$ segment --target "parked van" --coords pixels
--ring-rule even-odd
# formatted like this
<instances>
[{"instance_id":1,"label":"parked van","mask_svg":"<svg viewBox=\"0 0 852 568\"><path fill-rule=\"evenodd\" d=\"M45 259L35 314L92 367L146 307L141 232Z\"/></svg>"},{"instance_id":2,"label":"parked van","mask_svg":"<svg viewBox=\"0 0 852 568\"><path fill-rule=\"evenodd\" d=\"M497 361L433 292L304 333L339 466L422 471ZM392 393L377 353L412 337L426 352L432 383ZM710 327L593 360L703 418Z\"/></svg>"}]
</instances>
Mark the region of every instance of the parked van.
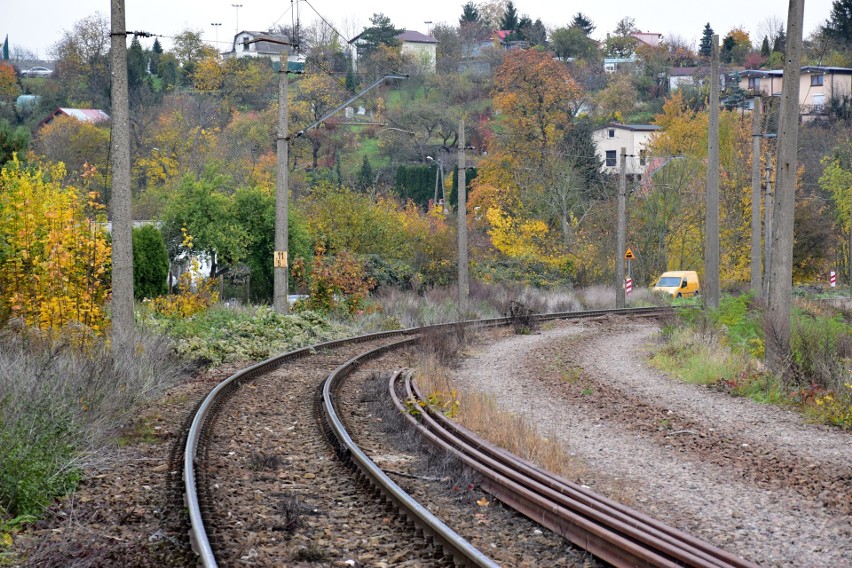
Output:
<instances>
[{"instance_id":1,"label":"parked van","mask_svg":"<svg viewBox=\"0 0 852 568\"><path fill-rule=\"evenodd\" d=\"M653 286L652 290L663 292L670 295L675 298L688 297L692 297L700 294L700 286L698 277L696 271L670 271L662 274L657 283Z\"/></svg>"}]
</instances>

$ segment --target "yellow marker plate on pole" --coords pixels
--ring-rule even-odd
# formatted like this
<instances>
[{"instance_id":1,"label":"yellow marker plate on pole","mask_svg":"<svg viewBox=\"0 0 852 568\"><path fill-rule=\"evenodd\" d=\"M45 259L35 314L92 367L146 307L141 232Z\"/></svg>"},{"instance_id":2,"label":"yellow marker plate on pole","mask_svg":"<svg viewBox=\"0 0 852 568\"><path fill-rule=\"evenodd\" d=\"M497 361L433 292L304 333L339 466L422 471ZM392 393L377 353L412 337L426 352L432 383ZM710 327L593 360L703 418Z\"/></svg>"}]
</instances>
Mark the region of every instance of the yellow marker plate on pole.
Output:
<instances>
[{"instance_id":1,"label":"yellow marker plate on pole","mask_svg":"<svg viewBox=\"0 0 852 568\"><path fill-rule=\"evenodd\" d=\"M631 260L635 258L635 257L631 249L629 248L627 248L624 258L628 260Z\"/></svg>"},{"instance_id":2,"label":"yellow marker plate on pole","mask_svg":"<svg viewBox=\"0 0 852 568\"><path fill-rule=\"evenodd\" d=\"M274 268L287 268L288 264L288 255L287 251L274 251Z\"/></svg>"}]
</instances>

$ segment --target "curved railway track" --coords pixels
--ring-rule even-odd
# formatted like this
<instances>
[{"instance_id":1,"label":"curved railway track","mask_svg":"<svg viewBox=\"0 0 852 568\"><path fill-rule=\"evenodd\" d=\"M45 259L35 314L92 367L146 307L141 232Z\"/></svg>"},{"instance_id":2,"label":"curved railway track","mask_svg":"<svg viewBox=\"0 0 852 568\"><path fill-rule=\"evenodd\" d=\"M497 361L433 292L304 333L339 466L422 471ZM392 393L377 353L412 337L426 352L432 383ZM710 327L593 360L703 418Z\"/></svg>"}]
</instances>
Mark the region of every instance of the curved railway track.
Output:
<instances>
[{"instance_id":1,"label":"curved railway track","mask_svg":"<svg viewBox=\"0 0 852 568\"><path fill-rule=\"evenodd\" d=\"M184 458L185 502L190 516L192 545L204 566L241 562L263 564L281 552L276 548L296 526L325 527L316 537L324 544L335 540L334 531L362 531L354 514L374 525L362 539L381 555L400 548L398 542L409 542L399 558L418 558L435 566L451 562L472 566L495 566L493 562L402 490L354 443L338 413L334 397L346 375L380 357L398 357L382 366L406 366L398 354L418 340L425 328L380 333L322 344L280 355L236 373L217 386L200 405L187 437ZM754 566L742 560L630 510L513 458L500 457L500 451L478 440L452 441L445 436L440 443L455 450L465 445L479 448L480 456L459 458L471 467L475 462L503 460L498 474L480 473L487 489L528 516L616 566ZM655 308L536 315L535 320L593 317L621 313L637 316L659 316L668 311ZM291 558L307 561L322 559L311 541L290 545L300 547ZM511 318L438 325L431 329L510 324ZM534 481L520 481L507 464L519 465ZM234 499L254 499L249 513L239 511ZM378 501L362 487L365 479L383 496ZM243 394L264 393L248 406ZM460 436L464 430L445 424L443 429ZM507 488L513 484L525 487L512 496ZM344 461L350 461L360 472L356 478ZM417 397L416 390L409 384L406 396ZM533 496L531 486L543 486L538 496ZM311 440L292 445L301 435ZM326 521L341 522L331 531ZM393 520L387 515L391 508L398 513ZM554 500L545 505L541 493ZM332 480L331 484L319 484L319 478ZM425 421L442 422L440 415ZM325 423L325 436L316 425Z\"/></svg>"}]
</instances>

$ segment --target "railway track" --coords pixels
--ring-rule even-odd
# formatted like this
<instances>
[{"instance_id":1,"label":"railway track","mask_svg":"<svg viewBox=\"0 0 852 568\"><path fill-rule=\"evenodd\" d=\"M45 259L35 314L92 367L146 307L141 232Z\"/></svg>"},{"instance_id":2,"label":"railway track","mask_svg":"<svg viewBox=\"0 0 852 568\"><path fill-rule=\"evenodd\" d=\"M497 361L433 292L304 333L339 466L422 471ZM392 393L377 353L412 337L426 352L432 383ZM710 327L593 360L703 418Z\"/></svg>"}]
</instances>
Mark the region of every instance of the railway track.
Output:
<instances>
[{"instance_id":1,"label":"railway track","mask_svg":"<svg viewBox=\"0 0 852 568\"><path fill-rule=\"evenodd\" d=\"M405 366L399 354L417 341L423 331L411 329L370 335L323 344L278 356L237 373L216 387L199 407L188 436L184 456L185 499L190 518L192 545L204 566L238 563L270 564L299 526L325 531L301 542L288 543L291 560L322 561L317 545L334 544L336 531L363 531L367 557L389 555L405 542L402 559L418 558L431 565L454 563L472 566L497 565L413 499L376 466L351 438L333 400L346 376L382 357L381 368ZM482 473L485 488L541 523L616 566L754 566L641 515L540 471L519 495L510 496L506 486L523 483L501 470L511 483L504 483L495 475ZM655 308L538 315L531 317L537 321L603 316L615 313L657 317L668 311ZM555 501L541 509L533 509L530 483L539 485ZM439 326L435 328L507 325L511 317ZM471 467L474 461L496 461L500 451L491 447L482 456L459 458ZM451 441L442 437L442 444L456 452L461 445L487 448L481 441ZM362 488L365 479L383 496L378 501ZM497 469L520 464L518 458L510 458ZM355 477L344 461L350 461L361 472ZM444 424L444 430L459 435L461 430ZM407 396L419 396L409 383ZM250 500L251 506L235 504L240 499ZM321 422L334 443L316 425ZM523 463L527 475L535 468ZM440 416L429 418L440 424ZM390 507L398 513L389 517ZM616 528L599 528L609 523ZM360 528L364 522L373 528Z\"/></svg>"},{"instance_id":2,"label":"railway track","mask_svg":"<svg viewBox=\"0 0 852 568\"><path fill-rule=\"evenodd\" d=\"M756 564L738 557L621 504L608 499L588 489L558 477L492 444L433 410L407 374L402 382L403 401L397 394L396 384L403 373L399 372L391 378L389 392L398 410L424 437L453 455L482 476L484 489L507 505L531 518L616 567L650 566L671 568L685 566L700 568L724 567L757 568ZM407 411L411 406L426 409L415 416Z\"/></svg>"}]
</instances>

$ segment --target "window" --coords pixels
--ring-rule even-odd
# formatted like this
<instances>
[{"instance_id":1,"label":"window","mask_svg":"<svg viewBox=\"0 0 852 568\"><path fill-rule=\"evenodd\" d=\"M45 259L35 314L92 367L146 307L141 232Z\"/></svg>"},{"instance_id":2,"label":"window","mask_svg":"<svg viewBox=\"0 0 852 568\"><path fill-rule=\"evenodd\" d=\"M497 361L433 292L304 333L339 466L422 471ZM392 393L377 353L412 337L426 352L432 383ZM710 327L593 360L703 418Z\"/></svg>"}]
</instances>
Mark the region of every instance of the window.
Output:
<instances>
[{"instance_id":1,"label":"window","mask_svg":"<svg viewBox=\"0 0 852 568\"><path fill-rule=\"evenodd\" d=\"M823 86L823 83L824 75L811 75L811 79L810 84L812 86Z\"/></svg>"},{"instance_id":2,"label":"window","mask_svg":"<svg viewBox=\"0 0 852 568\"><path fill-rule=\"evenodd\" d=\"M614 138L615 136L615 129L609 129L608 132L608 137L610 138Z\"/></svg>"},{"instance_id":3,"label":"window","mask_svg":"<svg viewBox=\"0 0 852 568\"><path fill-rule=\"evenodd\" d=\"M249 51L250 47L249 46L250 37L244 37L242 38L243 44L243 51Z\"/></svg>"},{"instance_id":4,"label":"window","mask_svg":"<svg viewBox=\"0 0 852 568\"><path fill-rule=\"evenodd\" d=\"M753 77L748 79L748 87L749 89L758 90L760 89L760 78L758 77Z\"/></svg>"},{"instance_id":5,"label":"window","mask_svg":"<svg viewBox=\"0 0 852 568\"><path fill-rule=\"evenodd\" d=\"M812 106L814 112L823 112L825 103L825 94L814 94L812 98Z\"/></svg>"},{"instance_id":6,"label":"window","mask_svg":"<svg viewBox=\"0 0 852 568\"><path fill-rule=\"evenodd\" d=\"M614 167L617 165L616 150L606 150L606 160L605 165L608 167Z\"/></svg>"},{"instance_id":7,"label":"window","mask_svg":"<svg viewBox=\"0 0 852 568\"><path fill-rule=\"evenodd\" d=\"M643 148L643 150L640 150L640 165L644 166L645 164L646 166L646 152Z\"/></svg>"}]
</instances>

